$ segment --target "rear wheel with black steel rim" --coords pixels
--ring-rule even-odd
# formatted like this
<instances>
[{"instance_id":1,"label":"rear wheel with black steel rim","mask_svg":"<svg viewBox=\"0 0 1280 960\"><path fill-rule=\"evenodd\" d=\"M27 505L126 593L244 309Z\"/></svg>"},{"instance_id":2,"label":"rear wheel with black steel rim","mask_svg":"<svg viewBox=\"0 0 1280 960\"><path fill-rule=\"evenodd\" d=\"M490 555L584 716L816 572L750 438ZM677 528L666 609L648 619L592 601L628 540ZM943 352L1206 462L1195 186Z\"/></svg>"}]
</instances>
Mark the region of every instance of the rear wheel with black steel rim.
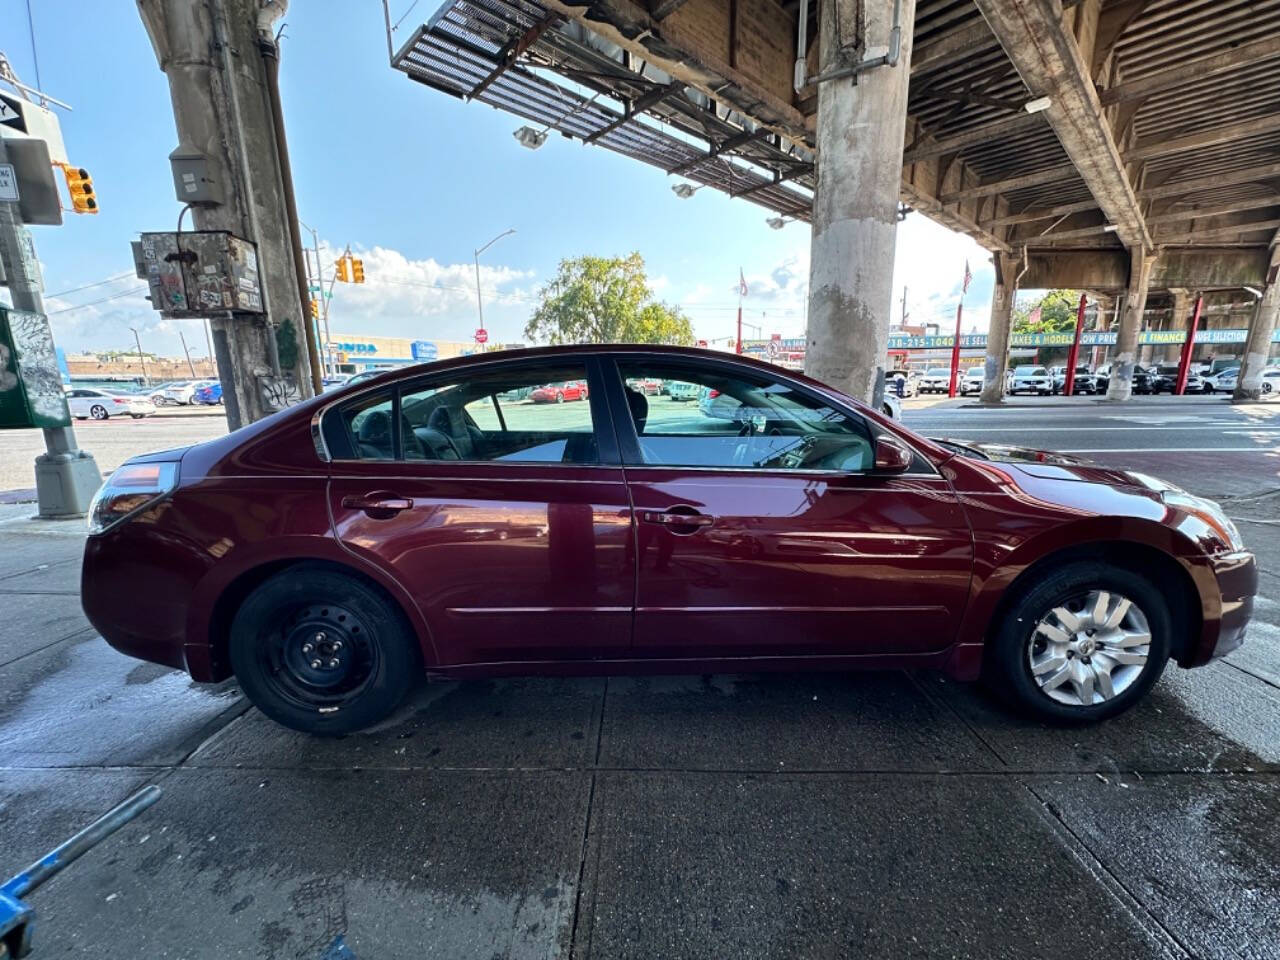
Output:
<instances>
[{"instance_id":1,"label":"rear wheel with black steel rim","mask_svg":"<svg viewBox=\"0 0 1280 960\"><path fill-rule=\"evenodd\" d=\"M271 719L303 732L334 735L353 732L382 720L395 710L422 674L416 641L401 614L379 590L355 577L320 567L297 567L275 575L252 592L238 610L232 622L229 653L234 672L249 699Z\"/></svg>"},{"instance_id":2,"label":"rear wheel with black steel rim","mask_svg":"<svg viewBox=\"0 0 1280 960\"><path fill-rule=\"evenodd\" d=\"M1130 570L1112 563L1079 561L1049 571L1021 591L1000 624L994 625L987 660L987 678L997 690L1027 712L1043 719L1066 722L1096 721L1116 715L1140 700L1157 680L1170 655L1174 630L1167 600L1148 579Z\"/></svg>"}]
</instances>

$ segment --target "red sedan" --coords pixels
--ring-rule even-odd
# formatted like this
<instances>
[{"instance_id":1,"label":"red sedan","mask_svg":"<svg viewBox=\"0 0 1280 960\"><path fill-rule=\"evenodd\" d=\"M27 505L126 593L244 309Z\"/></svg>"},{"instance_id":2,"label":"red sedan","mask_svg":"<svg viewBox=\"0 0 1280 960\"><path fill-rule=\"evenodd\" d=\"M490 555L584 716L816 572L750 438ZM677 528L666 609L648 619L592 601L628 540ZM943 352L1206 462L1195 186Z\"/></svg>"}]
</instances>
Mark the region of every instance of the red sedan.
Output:
<instances>
[{"instance_id":1,"label":"red sedan","mask_svg":"<svg viewBox=\"0 0 1280 960\"><path fill-rule=\"evenodd\" d=\"M274 720L299 729L337 735L387 717L424 672L448 676L924 667L968 681L984 674L995 689L1037 716L1064 721L1109 718L1144 696L1171 658L1185 668L1201 665L1241 644L1256 585L1255 561L1217 505L1143 476L1032 452L929 440L820 383L751 359L673 348L585 346L483 354L387 374L335 391L206 444L135 458L115 472L92 506L81 590L87 616L109 643L129 655L186 669L199 682L236 676L249 698ZM653 403L627 383L652 379L685 382L732 399L737 407L715 418L687 405ZM584 403L552 408L500 399L546 384L589 384Z\"/></svg>"},{"instance_id":2,"label":"red sedan","mask_svg":"<svg viewBox=\"0 0 1280 960\"><path fill-rule=\"evenodd\" d=\"M586 400L589 394L588 385L584 382L564 382L550 384L538 387L531 392L529 396L533 403L562 403L568 400Z\"/></svg>"}]
</instances>

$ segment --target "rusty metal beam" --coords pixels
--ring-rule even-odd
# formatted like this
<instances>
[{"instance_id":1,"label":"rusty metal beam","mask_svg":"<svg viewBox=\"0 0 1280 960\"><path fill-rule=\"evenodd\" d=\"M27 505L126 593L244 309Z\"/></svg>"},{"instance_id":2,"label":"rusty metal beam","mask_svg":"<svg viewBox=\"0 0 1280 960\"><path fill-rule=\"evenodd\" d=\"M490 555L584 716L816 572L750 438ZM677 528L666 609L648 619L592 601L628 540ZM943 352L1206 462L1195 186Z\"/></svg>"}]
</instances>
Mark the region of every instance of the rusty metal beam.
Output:
<instances>
[{"instance_id":1,"label":"rusty metal beam","mask_svg":"<svg viewBox=\"0 0 1280 960\"><path fill-rule=\"evenodd\" d=\"M743 189L729 192L730 197L735 198L746 196L782 183L796 179L812 172L813 165L805 163L784 174L776 173L772 180L750 186Z\"/></svg>"},{"instance_id":2,"label":"rusty metal beam","mask_svg":"<svg viewBox=\"0 0 1280 960\"><path fill-rule=\"evenodd\" d=\"M1264 220L1206 229L1198 229L1194 231L1176 235L1165 235L1157 237L1158 243L1179 243L1198 244L1203 241L1234 236L1243 233L1248 233L1266 230L1270 231L1280 228L1280 218Z\"/></svg>"},{"instance_id":3,"label":"rusty metal beam","mask_svg":"<svg viewBox=\"0 0 1280 960\"><path fill-rule=\"evenodd\" d=\"M961 62L970 56L974 50L991 43L994 39L990 30L984 22L976 22L955 29L934 40L918 45L912 52L911 68L913 76L920 75Z\"/></svg>"},{"instance_id":4,"label":"rusty metal beam","mask_svg":"<svg viewBox=\"0 0 1280 960\"><path fill-rule=\"evenodd\" d=\"M1180 211L1173 211L1146 218L1149 225L1178 222L1207 218L1269 207L1280 206L1280 194L1272 194L1207 208L1190 208Z\"/></svg>"},{"instance_id":5,"label":"rusty metal beam","mask_svg":"<svg viewBox=\"0 0 1280 960\"><path fill-rule=\"evenodd\" d=\"M908 164L944 154L958 152L967 147L989 142L1030 130L1043 128L1044 122L1039 115L1020 112L969 129L953 136L937 140L930 140L912 147L904 153L903 162Z\"/></svg>"},{"instance_id":6,"label":"rusty metal beam","mask_svg":"<svg viewBox=\"0 0 1280 960\"><path fill-rule=\"evenodd\" d=\"M498 65L467 94L467 100L473 100L477 97L505 72L551 26L561 19L557 14L550 13L519 37L509 41L497 55Z\"/></svg>"},{"instance_id":7,"label":"rusty metal beam","mask_svg":"<svg viewBox=\"0 0 1280 960\"><path fill-rule=\"evenodd\" d=\"M1280 113L1270 115L1236 123L1184 136L1156 141L1140 141L1124 154L1125 160L1130 162L1164 156L1202 148L1280 130Z\"/></svg>"},{"instance_id":8,"label":"rusty metal beam","mask_svg":"<svg viewBox=\"0 0 1280 960\"><path fill-rule=\"evenodd\" d=\"M1120 83L1100 93L1100 101L1104 106L1146 98L1152 95L1181 87L1188 83L1228 73L1239 67L1280 56L1280 36L1271 36L1235 48L1226 52L1184 62L1175 67L1154 73L1133 81Z\"/></svg>"},{"instance_id":9,"label":"rusty metal beam","mask_svg":"<svg viewBox=\"0 0 1280 960\"><path fill-rule=\"evenodd\" d=\"M713 145L705 155L677 165L666 170L669 175L682 174L704 163L734 150L768 134L767 130L761 128L754 131L746 131Z\"/></svg>"},{"instance_id":10,"label":"rusty metal beam","mask_svg":"<svg viewBox=\"0 0 1280 960\"><path fill-rule=\"evenodd\" d=\"M666 18L688 2L688 0L660 0L651 11L651 15L654 20L659 22Z\"/></svg>"},{"instance_id":11,"label":"rusty metal beam","mask_svg":"<svg viewBox=\"0 0 1280 960\"><path fill-rule=\"evenodd\" d=\"M984 226L991 227L1029 223L1057 218L1091 210L1097 209L1097 200L1090 199L1084 201L1051 207L1027 210L983 221Z\"/></svg>"},{"instance_id":12,"label":"rusty metal beam","mask_svg":"<svg viewBox=\"0 0 1280 960\"><path fill-rule=\"evenodd\" d=\"M1201 190L1264 181L1268 179L1280 178L1280 161L1244 170L1218 174L1144 188L1138 191L1138 196L1144 199L1158 199L1181 196Z\"/></svg>"},{"instance_id":13,"label":"rusty metal beam","mask_svg":"<svg viewBox=\"0 0 1280 960\"><path fill-rule=\"evenodd\" d=\"M1117 225L1119 238L1128 247L1144 251L1152 250L1152 241L1111 130L1102 112L1089 66L1085 64L1075 40L1063 27L1060 0L974 0L1034 97L1048 97L1052 105L1044 112L1062 145L1109 221Z\"/></svg>"},{"instance_id":14,"label":"rusty metal beam","mask_svg":"<svg viewBox=\"0 0 1280 960\"><path fill-rule=\"evenodd\" d=\"M940 196L940 202L949 203L982 197L997 195L1018 190L1057 182L1077 175L1075 167L1069 163L1026 174L963 188Z\"/></svg>"},{"instance_id":15,"label":"rusty metal beam","mask_svg":"<svg viewBox=\"0 0 1280 960\"><path fill-rule=\"evenodd\" d=\"M660 87L656 87L630 103L623 114L602 128L592 133L583 139L583 143L593 143L602 137L615 130L646 110L654 106L664 99L682 90L684 85L677 80Z\"/></svg>"}]
</instances>

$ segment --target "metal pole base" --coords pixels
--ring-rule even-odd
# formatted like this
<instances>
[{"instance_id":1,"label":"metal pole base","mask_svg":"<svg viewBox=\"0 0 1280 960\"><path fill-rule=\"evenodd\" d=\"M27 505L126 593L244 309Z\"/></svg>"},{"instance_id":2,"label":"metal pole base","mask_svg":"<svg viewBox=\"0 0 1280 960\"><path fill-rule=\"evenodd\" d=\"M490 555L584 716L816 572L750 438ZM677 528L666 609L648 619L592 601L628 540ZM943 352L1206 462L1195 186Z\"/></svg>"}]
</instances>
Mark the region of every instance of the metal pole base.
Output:
<instances>
[{"instance_id":1,"label":"metal pole base","mask_svg":"<svg viewBox=\"0 0 1280 960\"><path fill-rule=\"evenodd\" d=\"M102 484L102 477L93 455L78 450L69 454L42 454L35 459L35 468L39 510L38 517L45 519L63 519L84 516L94 495Z\"/></svg>"}]
</instances>

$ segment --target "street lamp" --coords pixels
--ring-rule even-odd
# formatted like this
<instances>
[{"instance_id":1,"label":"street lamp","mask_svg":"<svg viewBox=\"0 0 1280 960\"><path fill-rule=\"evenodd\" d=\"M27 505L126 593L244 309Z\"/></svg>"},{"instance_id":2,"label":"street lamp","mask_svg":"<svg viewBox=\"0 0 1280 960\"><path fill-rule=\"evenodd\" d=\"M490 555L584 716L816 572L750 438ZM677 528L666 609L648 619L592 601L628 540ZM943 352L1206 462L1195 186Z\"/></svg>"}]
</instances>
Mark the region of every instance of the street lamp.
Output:
<instances>
[{"instance_id":1,"label":"street lamp","mask_svg":"<svg viewBox=\"0 0 1280 960\"><path fill-rule=\"evenodd\" d=\"M547 129L538 130L528 125L519 128L512 134L520 145L532 150L536 150L544 144L548 135Z\"/></svg>"},{"instance_id":2,"label":"street lamp","mask_svg":"<svg viewBox=\"0 0 1280 960\"><path fill-rule=\"evenodd\" d=\"M686 199L690 198L700 189L706 185L694 185L686 183L672 185L671 189L676 196L682 199Z\"/></svg>"},{"instance_id":3,"label":"street lamp","mask_svg":"<svg viewBox=\"0 0 1280 960\"><path fill-rule=\"evenodd\" d=\"M509 228L474 251L474 260L477 289L477 303L479 323L477 329L484 329L480 276L478 262L479 255L485 251L499 240L516 232L515 228Z\"/></svg>"},{"instance_id":4,"label":"street lamp","mask_svg":"<svg viewBox=\"0 0 1280 960\"><path fill-rule=\"evenodd\" d=\"M774 230L780 230L787 224L796 221L794 217L775 216L766 219L767 225Z\"/></svg>"},{"instance_id":5,"label":"street lamp","mask_svg":"<svg viewBox=\"0 0 1280 960\"><path fill-rule=\"evenodd\" d=\"M144 387L149 387L149 379L146 366L145 357L141 346L139 333L136 328L130 327L129 329L134 333L137 350L141 366L144 383Z\"/></svg>"}]
</instances>

